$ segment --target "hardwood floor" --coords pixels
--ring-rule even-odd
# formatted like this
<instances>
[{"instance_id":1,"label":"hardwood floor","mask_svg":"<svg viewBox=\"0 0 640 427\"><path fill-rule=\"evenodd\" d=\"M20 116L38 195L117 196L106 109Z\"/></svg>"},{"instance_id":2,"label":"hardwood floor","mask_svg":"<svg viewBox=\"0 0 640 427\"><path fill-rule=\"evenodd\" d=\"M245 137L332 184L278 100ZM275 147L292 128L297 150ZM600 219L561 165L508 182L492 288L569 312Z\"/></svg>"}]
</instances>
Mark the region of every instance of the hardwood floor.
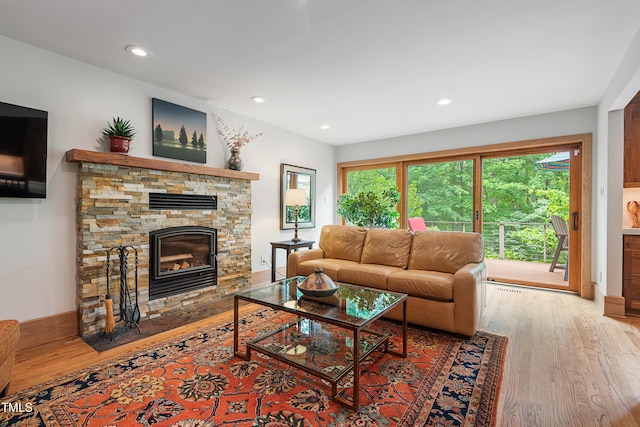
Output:
<instances>
[{"instance_id":1,"label":"hardwood floor","mask_svg":"<svg viewBox=\"0 0 640 427\"><path fill-rule=\"evenodd\" d=\"M602 316L592 301L585 300L571 293L512 286L489 284L488 289L488 304L480 329L509 337L507 352L498 408L498 426L610 426L619 427L640 425L640 318L615 319ZM18 352L10 392L14 392L75 371L216 322L223 318L231 318L231 312L219 315L101 353L96 352L79 338L60 341Z\"/></svg>"},{"instance_id":2,"label":"hardwood floor","mask_svg":"<svg viewBox=\"0 0 640 427\"><path fill-rule=\"evenodd\" d=\"M507 353L498 409L500 417L499 426L612 426L619 427L640 425L640 318L616 319L602 316L592 301L583 299L571 293L502 285L489 285L487 311L481 323L481 329L508 337Z\"/></svg>"}]
</instances>

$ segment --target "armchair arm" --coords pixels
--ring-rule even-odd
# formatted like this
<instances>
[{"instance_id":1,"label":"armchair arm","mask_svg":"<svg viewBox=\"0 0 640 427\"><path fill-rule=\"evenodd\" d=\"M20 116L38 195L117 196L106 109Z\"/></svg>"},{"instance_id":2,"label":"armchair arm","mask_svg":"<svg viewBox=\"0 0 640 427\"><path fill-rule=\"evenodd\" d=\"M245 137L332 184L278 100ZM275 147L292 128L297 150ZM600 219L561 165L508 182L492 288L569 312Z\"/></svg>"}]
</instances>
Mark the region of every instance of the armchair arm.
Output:
<instances>
[{"instance_id":1,"label":"armchair arm","mask_svg":"<svg viewBox=\"0 0 640 427\"><path fill-rule=\"evenodd\" d=\"M454 321L456 331L465 335L471 336L476 332L478 324L486 304L486 265L483 261L479 263L469 263L455 273L454 278L453 294L454 306Z\"/></svg>"},{"instance_id":2,"label":"armchair arm","mask_svg":"<svg viewBox=\"0 0 640 427\"><path fill-rule=\"evenodd\" d=\"M315 259L320 259L324 258L324 253L322 249L318 248L314 248L309 250L292 252L289 254L287 262L287 277L292 277L297 275L298 264L304 261Z\"/></svg>"},{"instance_id":3,"label":"armchair arm","mask_svg":"<svg viewBox=\"0 0 640 427\"><path fill-rule=\"evenodd\" d=\"M0 320L0 363L8 358L14 354L20 337L20 332L19 323L15 320Z\"/></svg>"},{"instance_id":4,"label":"armchair arm","mask_svg":"<svg viewBox=\"0 0 640 427\"><path fill-rule=\"evenodd\" d=\"M0 323L0 398L7 390L7 386L10 381L15 357L15 352L20 336L20 329L18 321L14 320L2 320Z\"/></svg>"}]
</instances>

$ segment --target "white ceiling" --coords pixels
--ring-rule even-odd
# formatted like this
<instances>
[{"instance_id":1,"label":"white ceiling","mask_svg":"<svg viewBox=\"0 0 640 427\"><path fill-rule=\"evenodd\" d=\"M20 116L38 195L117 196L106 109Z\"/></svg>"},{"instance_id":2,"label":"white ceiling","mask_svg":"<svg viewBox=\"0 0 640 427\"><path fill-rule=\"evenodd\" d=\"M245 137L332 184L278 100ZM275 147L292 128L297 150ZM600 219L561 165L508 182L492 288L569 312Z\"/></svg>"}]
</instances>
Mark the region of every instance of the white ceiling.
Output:
<instances>
[{"instance_id":1,"label":"white ceiling","mask_svg":"<svg viewBox=\"0 0 640 427\"><path fill-rule=\"evenodd\" d=\"M0 0L0 34L94 65L194 97L210 100L211 105L222 107L327 143L338 145L523 116L596 105L640 25L640 0L173 0ZM131 56L123 48L131 43L149 48L154 54L144 59ZM267 99L263 104L252 103L249 98L258 95ZM437 101L445 97L453 101L447 106L437 106ZM325 123L332 127L328 130L319 129Z\"/></svg>"}]
</instances>

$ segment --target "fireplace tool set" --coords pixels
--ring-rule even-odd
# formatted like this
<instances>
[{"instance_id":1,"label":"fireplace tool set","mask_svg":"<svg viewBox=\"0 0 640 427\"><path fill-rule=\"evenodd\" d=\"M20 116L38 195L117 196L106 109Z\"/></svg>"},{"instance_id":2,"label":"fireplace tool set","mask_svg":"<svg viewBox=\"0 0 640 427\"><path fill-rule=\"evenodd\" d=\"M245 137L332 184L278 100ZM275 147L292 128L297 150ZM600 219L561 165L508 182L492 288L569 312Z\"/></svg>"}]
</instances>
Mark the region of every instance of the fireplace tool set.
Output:
<instances>
[{"instance_id":1,"label":"fireplace tool set","mask_svg":"<svg viewBox=\"0 0 640 427\"><path fill-rule=\"evenodd\" d=\"M131 329L135 326L141 335L141 331L138 323L141 316L138 304L138 250L132 246L114 246L107 253L106 269L107 271L107 293L105 297L106 316L105 331L104 335L111 334L111 341L117 328L121 324ZM116 325L113 312L113 304L110 293L110 260L112 251L118 255L120 263L119 268L120 287L119 304L119 320ZM135 253L135 301L131 297L131 291L127 282L128 270L128 257L131 250Z\"/></svg>"}]
</instances>

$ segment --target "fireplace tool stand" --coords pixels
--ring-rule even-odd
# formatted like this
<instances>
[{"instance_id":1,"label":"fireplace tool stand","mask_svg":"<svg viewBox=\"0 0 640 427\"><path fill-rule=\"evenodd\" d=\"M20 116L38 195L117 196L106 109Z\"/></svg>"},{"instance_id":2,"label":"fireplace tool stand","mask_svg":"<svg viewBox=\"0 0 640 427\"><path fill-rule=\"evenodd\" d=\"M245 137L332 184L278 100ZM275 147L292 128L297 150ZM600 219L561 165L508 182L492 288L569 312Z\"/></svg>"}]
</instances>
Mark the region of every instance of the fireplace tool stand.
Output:
<instances>
[{"instance_id":1,"label":"fireplace tool stand","mask_svg":"<svg viewBox=\"0 0 640 427\"><path fill-rule=\"evenodd\" d=\"M118 255L120 261L119 270L120 286L119 307L120 311L119 315L119 319L110 335L111 342L118 327L122 325L128 328L136 328L139 334L142 333L138 323L140 319L140 310L138 304L138 250L132 246L114 246L107 253L107 260L106 264L107 272L107 293L109 293L110 273L110 263L111 253L114 252ZM134 291L135 299L135 304L131 297L131 291L127 282L128 268L128 258L130 250L135 253L135 287Z\"/></svg>"}]
</instances>

